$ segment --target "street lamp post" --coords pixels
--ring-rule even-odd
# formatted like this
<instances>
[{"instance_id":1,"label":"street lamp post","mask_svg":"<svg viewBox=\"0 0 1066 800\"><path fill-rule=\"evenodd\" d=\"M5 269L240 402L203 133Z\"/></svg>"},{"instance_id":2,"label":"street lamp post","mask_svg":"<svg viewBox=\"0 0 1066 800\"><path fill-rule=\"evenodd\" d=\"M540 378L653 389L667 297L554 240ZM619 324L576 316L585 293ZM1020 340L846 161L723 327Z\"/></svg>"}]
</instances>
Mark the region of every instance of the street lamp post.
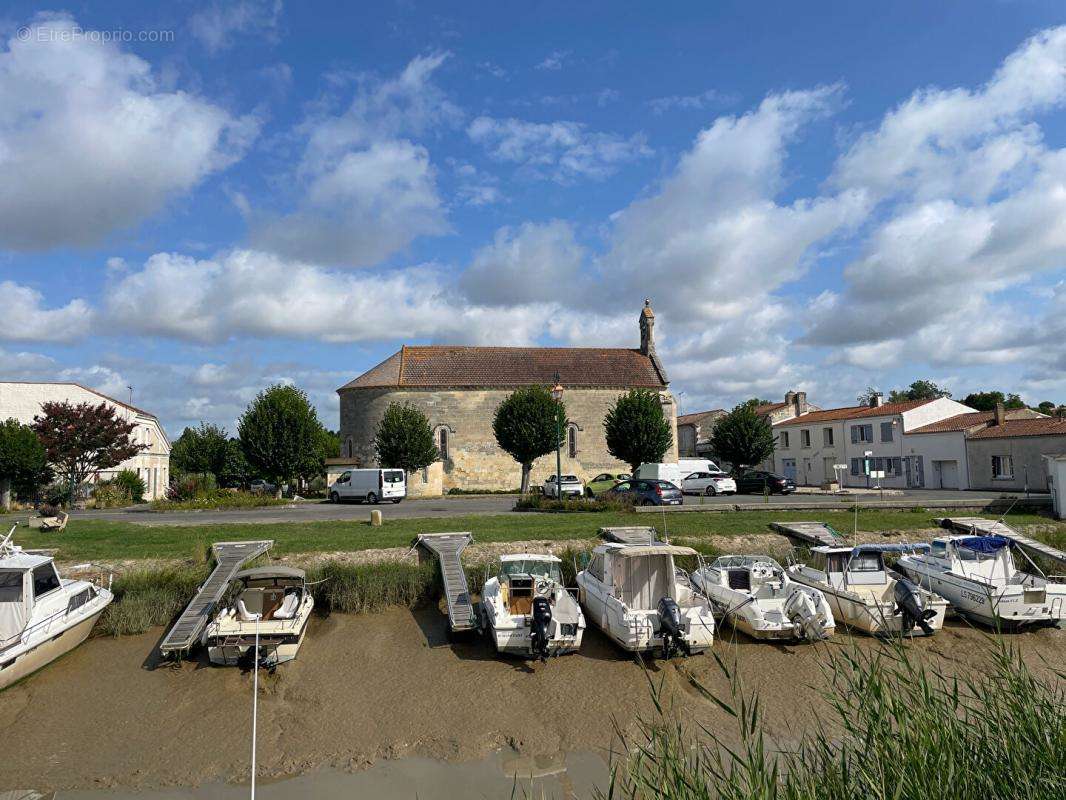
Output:
<instances>
[{"instance_id":1,"label":"street lamp post","mask_svg":"<svg viewBox=\"0 0 1066 800\"><path fill-rule=\"evenodd\" d=\"M557 407L556 412L557 434L557 445L556 449L557 459L557 470L556 474L557 492L557 500L562 501L561 449L563 429L561 416ZM555 385L551 391L552 398L558 403L562 400L563 392L563 388L560 383L560 377L558 371L555 374Z\"/></svg>"}]
</instances>

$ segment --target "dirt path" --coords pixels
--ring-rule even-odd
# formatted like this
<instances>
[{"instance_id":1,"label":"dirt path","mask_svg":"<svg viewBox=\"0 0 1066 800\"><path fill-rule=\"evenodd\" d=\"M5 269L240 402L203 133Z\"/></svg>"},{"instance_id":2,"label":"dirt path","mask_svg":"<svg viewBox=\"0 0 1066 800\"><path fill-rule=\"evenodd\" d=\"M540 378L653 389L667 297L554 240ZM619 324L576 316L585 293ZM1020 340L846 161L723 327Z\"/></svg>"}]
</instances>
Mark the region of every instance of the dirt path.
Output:
<instances>
[{"instance_id":1,"label":"dirt path","mask_svg":"<svg viewBox=\"0 0 1066 800\"><path fill-rule=\"evenodd\" d=\"M505 744L531 755L609 748L614 719L627 728L638 714L651 713L647 678L639 666L591 629L581 653L536 665L496 658L484 642L447 644L440 611L394 609L380 614L315 619L299 658L262 679L259 758L262 774L281 777L324 766L356 771L379 759L416 755L449 760L476 759ZM188 661L177 667L155 666L152 654L162 631L135 637L93 639L42 672L0 694L0 730L5 731L0 787L33 786L41 790L123 786L194 785L213 780L236 780L248 775L251 675ZM714 646L727 663L734 658L746 681L759 687L770 718L779 729L807 724L818 705L826 645L774 646L741 639L731 643L728 628ZM725 727L725 716L690 687L689 674L714 691L725 692L725 681L711 657L702 656L652 667L651 678L664 681L667 697L710 725ZM972 665L988 647L984 635L954 621L934 638L911 642L910 647ZM1047 630L1011 637L1030 665L1043 672L1045 662L1061 663L1066 652L1066 631ZM859 638L861 648L877 646L869 638Z\"/></svg>"}]
</instances>

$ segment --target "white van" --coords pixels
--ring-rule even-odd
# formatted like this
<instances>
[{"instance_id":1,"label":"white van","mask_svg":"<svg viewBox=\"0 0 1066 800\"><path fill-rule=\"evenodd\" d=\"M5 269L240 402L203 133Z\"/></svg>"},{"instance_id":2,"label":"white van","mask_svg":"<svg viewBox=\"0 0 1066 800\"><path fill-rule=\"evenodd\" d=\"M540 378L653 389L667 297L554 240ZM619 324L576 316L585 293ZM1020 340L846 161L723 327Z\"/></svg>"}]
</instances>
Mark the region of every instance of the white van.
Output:
<instances>
[{"instance_id":1,"label":"white van","mask_svg":"<svg viewBox=\"0 0 1066 800\"><path fill-rule=\"evenodd\" d=\"M641 464L633 475L633 479L655 480L655 479L668 481L680 489L684 477L692 473L683 471L679 464L675 463L649 463Z\"/></svg>"},{"instance_id":2,"label":"white van","mask_svg":"<svg viewBox=\"0 0 1066 800\"><path fill-rule=\"evenodd\" d=\"M397 504L406 496L406 477L403 469L354 469L343 472L329 488L329 500L335 503L348 499L376 503L387 500Z\"/></svg>"},{"instance_id":3,"label":"white van","mask_svg":"<svg viewBox=\"0 0 1066 800\"><path fill-rule=\"evenodd\" d=\"M682 475L682 479L695 472L705 472L714 473L725 472L714 462L705 458L681 458L678 462Z\"/></svg>"}]
</instances>

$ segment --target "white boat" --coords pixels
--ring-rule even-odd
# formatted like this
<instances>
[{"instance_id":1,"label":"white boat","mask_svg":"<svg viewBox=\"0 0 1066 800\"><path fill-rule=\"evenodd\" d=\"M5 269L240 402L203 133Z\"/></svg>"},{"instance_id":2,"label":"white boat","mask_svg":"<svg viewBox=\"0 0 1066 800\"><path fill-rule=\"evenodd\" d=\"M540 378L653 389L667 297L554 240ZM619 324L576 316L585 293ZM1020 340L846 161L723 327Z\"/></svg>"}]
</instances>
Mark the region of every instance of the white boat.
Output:
<instances>
[{"instance_id":1,"label":"white boat","mask_svg":"<svg viewBox=\"0 0 1066 800\"><path fill-rule=\"evenodd\" d=\"M545 660L549 657L577 651L580 647L586 622L578 603L567 590L563 581L560 559L552 555L528 554L502 555L498 574L488 579L482 589L480 624L483 632L491 637L498 652Z\"/></svg>"},{"instance_id":2,"label":"white boat","mask_svg":"<svg viewBox=\"0 0 1066 800\"><path fill-rule=\"evenodd\" d=\"M751 637L766 640L821 640L833 635L835 625L833 613L825 596L819 589L800 585L793 581L778 562L768 556L728 555L720 557L710 565L697 570L691 575L694 586L707 597L717 614Z\"/></svg>"},{"instance_id":3,"label":"white boat","mask_svg":"<svg viewBox=\"0 0 1066 800\"><path fill-rule=\"evenodd\" d=\"M269 667L294 659L304 639L315 601L307 586L303 570L289 567L269 566L243 570L234 575L228 593L231 599L205 628L201 639L212 663L231 666L250 662L254 659L257 633L259 646L259 665Z\"/></svg>"},{"instance_id":4,"label":"white boat","mask_svg":"<svg viewBox=\"0 0 1066 800\"><path fill-rule=\"evenodd\" d=\"M900 635L932 634L943 626L947 603L943 598L889 571L884 560L884 552L908 552L921 545L860 545L855 547L839 546L818 546L811 549L811 557L808 563L789 566L787 575L798 583L821 590L828 601L836 621L858 630L875 635L895 634Z\"/></svg>"},{"instance_id":5,"label":"white boat","mask_svg":"<svg viewBox=\"0 0 1066 800\"><path fill-rule=\"evenodd\" d=\"M594 548L589 565L577 575L580 601L587 618L627 651L647 651L659 649L667 659L678 650L687 655L701 653L712 645L715 621L708 600L693 589L687 572L676 567L675 557L700 557L692 548L657 543L642 545L607 543Z\"/></svg>"},{"instance_id":6,"label":"white boat","mask_svg":"<svg viewBox=\"0 0 1066 800\"><path fill-rule=\"evenodd\" d=\"M1049 580L1030 560L1031 572L1017 569L1012 551L1016 549L1028 560L1024 552L1008 537L994 535L976 536L955 535L934 539L928 553L903 556L896 567L921 586L946 598L959 613L986 624L1012 628L1051 626L1061 623L1066 617L1066 582Z\"/></svg>"},{"instance_id":7,"label":"white boat","mask_svg":"<svg viewBox=\"0 0 1066 800\"><path fill-rule=\"evenodd\" d=\"M39 669L74 648L86 639L96 621L113 599L112 592L89 581L64 579L59 576L51 556L25 551L11 542L14 526L0 543L0 690Z\"/></svg>"}]
</instances>

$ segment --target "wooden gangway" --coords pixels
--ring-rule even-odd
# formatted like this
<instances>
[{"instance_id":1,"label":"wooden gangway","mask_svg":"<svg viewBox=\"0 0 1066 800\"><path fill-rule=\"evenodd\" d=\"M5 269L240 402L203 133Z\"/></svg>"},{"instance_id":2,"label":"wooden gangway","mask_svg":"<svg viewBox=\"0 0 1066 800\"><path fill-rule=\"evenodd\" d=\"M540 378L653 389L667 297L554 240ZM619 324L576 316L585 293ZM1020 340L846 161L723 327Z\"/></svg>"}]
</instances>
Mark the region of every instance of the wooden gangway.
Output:
<instances>
[{"instance_id":1,"label":"wooden gangway","mask_svg":"<svg viewBox=\"0 0 1066 800\"><path fill-rule=\"evenodd\" d=\"M600 537L606 541L630 545L645 545L652 544L656 541L657 531L654 527L646 526L617 526L613 527L601 527L598 532Z\"/></svg>"},{"instance_id":2,"label":"wooden gangway","mask_svg":"<svg viewBox=\"0 0 1066 800\"><path fill-rule=\"evenodd\" d=\"M809 522L791 521L789 522L774 522L770 524L771 528L792 540L802 542L803 544L837 546L846 544L846 538L826 523L813 521Z\"/></svg>"},{"instance_id":3,"label":"wooden gangway","mask_svg":"<svg viewBox=\"0 0 1066 800\"><path fill-rule=\"evenodd\" d=\"M1001 536L1010 539L1029 554L1045 558L1062 565L1066 565L1066 553L1047 544L1021 533L1001 521L976 517L946 517L934 519L938 526L960 533L982 536L987 535Z\"/></svg>"},{"instance_id":4,"label":"wooden gangway","mask_svg":"<svg viewBox=\"0 0 1066 800\"><path fill-rule=\"evenodd\" d=\"M216 563L215 568L200 587L192 600L167 634L160 645L160 653L165 656L179 656L190 651L197 643L212 614L234 576L244 564L268 551L273 546L273 540L258 540L254 541L214 543L212 547Z\"/></svg>"},{"instance_id":5,"label":"wooden gangway","mask_svg":"<svg viewBox=\"0 0 1066 800\"><path fill-rule=\"evenodd\" d=\"M449 621L450 631L455 632L469 631L475 628L476 620L465 573L461 563L460 556L465 547L472 542L472 534L468 532L455 532L451 533L419 534L413 546L421 546L436 556L440 565Z\"/></svg>"}]
</instances>

